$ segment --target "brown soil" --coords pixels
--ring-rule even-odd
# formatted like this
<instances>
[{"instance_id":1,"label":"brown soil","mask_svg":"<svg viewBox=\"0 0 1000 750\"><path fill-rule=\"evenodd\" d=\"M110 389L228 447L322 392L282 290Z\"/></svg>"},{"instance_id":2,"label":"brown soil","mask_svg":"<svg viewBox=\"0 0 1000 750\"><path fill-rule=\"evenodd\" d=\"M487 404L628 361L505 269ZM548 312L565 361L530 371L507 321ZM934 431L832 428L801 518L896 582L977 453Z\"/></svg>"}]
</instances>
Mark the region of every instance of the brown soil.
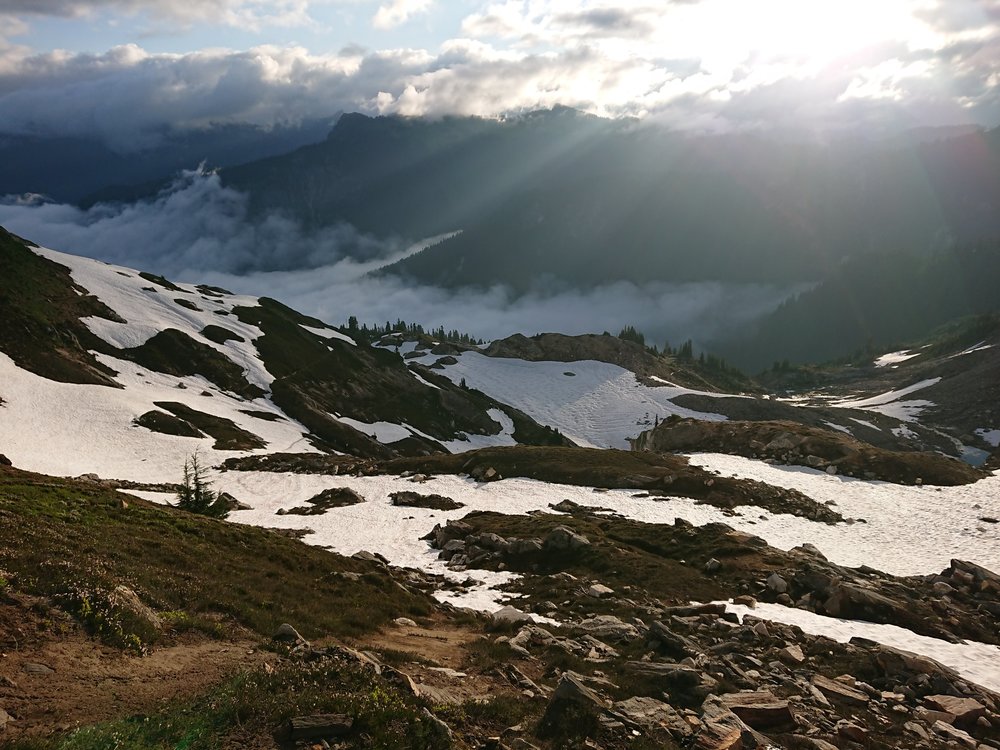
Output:
<instances>
[{"instance_id":1,"label":"brown soil","mask_svg":"<svg viewBox=\"0 0 1000 750\"><path fill-rule=\"evenodd\" d=\"M276 655L259 649L259 641L241 637L231 641L210 640L200 634L187 634L141 657L102 645L83 631L71 618L48 605L46 600L14 594L0 602L0 706L16 719L7 725L5 739L50 734L134 714L153 713L165 703L201 694L228 676L276 660ZM41 664L51 669L52 673L36 674L25 671L25 664Z\"/></svg>"}]
</instances>

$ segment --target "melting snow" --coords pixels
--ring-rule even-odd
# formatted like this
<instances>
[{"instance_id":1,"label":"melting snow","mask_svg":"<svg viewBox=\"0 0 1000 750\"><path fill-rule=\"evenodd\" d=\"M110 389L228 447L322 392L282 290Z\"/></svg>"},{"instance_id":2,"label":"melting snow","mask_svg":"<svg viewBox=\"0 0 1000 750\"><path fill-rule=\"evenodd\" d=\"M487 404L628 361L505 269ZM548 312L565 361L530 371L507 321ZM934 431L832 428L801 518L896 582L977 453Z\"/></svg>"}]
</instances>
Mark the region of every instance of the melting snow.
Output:
<instances>
[{"instance_id":1,"label":"melting snow","mask_svg":"<svg viewBox=\"0 0 1000 750\"><path fill-rule=\"evenodd\" d=\"M725 420L721 414L699 412L677 406L670 399L683 394L696 393L717 397L722 394L702 392L675 386L648 387L638 382L634 373L617 366L592 360L571 362L534 362L511 358L493 358L474 352L466 352L456 356L458 363L447 367L440 372L458 384L464 378L470 387L483 391L493 398L523 411L542 424L554 427L578 444L591 447L628 448L628 439L652 424L655 416L665 417L672 414L716 421ZM423 359L429 364L438 358L428 353ZM576 377L568 377L563 373L571 369Z\"/></svg>"},{"instance_id":2,"label":"melting snow","mask_svg":"<svg viewBox=\"0 0 1000 750\"><path fill-rule=\"evenodd\" d=\"M1000 429L991 429L982 428L975 430L975 434L984 440L988 444L995 448L1000 446Z\"/></svg>"},{"instance_id":3,"label":"melting snow","mask_svg":"<svg viewBox=\"0 0 1000 750\"><path fill-rule=\"evenodd\" d=\"M922 400L899 401L902 397L932 386L940 382L941 377L924 380L901 389L889 391L879 395L862 399L837 401L829 405L836 407L854 408L877 412L897 419L901 421L914 421L926 408L934 406L933 402Z\"/></svg>"},{"instance_id":4,"label":"melting snow","mask_svg":"<svg viewBox=\"0 0 1000 750\"><path fill-rule=\"evenodd\" d=\"M885 354L874 360L875 367L884 367L888 365L895 365L920 355L919 351L911 353L905 350Z\"/></svg>"},{"instance_id":5,"label":"melting snow","mask_svg":"<svg viewBox=\"0 0 1000 750\"><path fill-rule=\"evenodd\" d=\"M323 338L339 340L349 344L353 346L357 345L355 341L348 336L336 330L328 328L318 328L302 325L300 326L307 331Z\"/></svg>"}]
</instances>

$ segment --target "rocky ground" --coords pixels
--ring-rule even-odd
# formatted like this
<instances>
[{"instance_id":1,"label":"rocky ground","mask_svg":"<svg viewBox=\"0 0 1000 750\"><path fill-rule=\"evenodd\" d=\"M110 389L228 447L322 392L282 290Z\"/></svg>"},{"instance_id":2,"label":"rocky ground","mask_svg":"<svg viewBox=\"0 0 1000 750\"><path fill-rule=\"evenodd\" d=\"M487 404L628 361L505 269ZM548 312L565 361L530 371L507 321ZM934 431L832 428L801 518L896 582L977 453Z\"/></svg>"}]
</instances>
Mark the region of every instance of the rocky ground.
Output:
<instances>
[{"instance_id":1,"label":"rocky ground","mask_svg":"<svg viewBox=\"0 0 1000 750\"><path fill-rule=\"evenodd\" d=\"M900 484L953 485L973 483L986 476L986 472L953 458L936 453L911 451L892 451L877 447L839 431L803 425L792 421L736 421L716 422L670 417L651 430L641 433L632 443L634 449L663 452L720 452L780 463L800 465L864 479L886 481Z\"/></svg>"},{"instance_id":2,"label":"rocky ground","mask_svg":"<svg viewBox=\"0 0 1000 750\"><path fill-rule=\"evenodd\" d=\"M825 615L897 625L940 639L999 643L1000 576L958 559L939 575L903 578L833 564L808 544L786 552L720 524L648 525L564 501L553 506L560 514L508 515L478 512L435 528L426 541L454 571L501 570L521 574L508 585L512 604L491 616L454 608L431 597L467 585L444 577L392 567L375 552L344 558L268 532L191 516L125 496L92 479L58 480L6 469L0 477L0 581L0 740L19 750L122 748L489 748L497 750L727 748L1000 748L1000 697L931 659L857 638L847 644L754 616L758 603L775 603ZM448 498L412 491L395 498L401 505L439 505ZM353 501L342 493L326 493L305 508ZM207 548L231 550L223 567L202 553ZM721 603L729 599L751 609L742 619ZM183 538L201 540L179 566ZM37 565L32 561L59 558L73 565ZM89 598L66 596L85 582ZM128 561L145 548L142 566Z\"/></svg>"}]
</instances>

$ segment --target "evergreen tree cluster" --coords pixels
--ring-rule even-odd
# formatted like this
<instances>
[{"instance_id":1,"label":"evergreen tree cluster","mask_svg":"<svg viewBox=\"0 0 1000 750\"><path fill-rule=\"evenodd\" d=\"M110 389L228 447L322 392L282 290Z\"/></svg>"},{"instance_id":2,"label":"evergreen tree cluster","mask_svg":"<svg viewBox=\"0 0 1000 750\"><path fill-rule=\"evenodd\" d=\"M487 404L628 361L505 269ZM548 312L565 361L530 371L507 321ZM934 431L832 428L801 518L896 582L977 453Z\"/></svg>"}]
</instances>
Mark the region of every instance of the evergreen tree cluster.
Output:
<instances>
[{"instance_id":1,"label":"evergreen tree cluster","mask_svg":"<svg viewBox=\"0 0 1000 750\"><path fill-rule=\"evenodd\" d=\"M348 320L345 331L350 337L362 339L370 343L388 334L395 333L401 333L418 336L428 336L436 340L467 345L482 345L485 341L469 334L455 330L446 330L442 325L435 329L425 329L423 325L418 323L408 323L400 318L394 323L386 321L384 325L374 324L370 326L366 324L359 324L357 317L352 315Z\"/></svg>"}]
</instances>

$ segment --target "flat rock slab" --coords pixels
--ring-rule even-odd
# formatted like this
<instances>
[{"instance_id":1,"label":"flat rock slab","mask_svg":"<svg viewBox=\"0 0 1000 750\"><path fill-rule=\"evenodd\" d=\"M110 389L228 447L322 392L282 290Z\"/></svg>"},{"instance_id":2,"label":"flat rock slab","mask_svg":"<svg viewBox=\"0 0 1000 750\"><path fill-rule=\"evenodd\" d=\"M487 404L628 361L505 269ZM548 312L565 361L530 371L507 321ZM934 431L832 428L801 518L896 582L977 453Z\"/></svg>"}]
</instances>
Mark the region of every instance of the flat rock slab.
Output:
<instances>
[{"instance_id":1,"label":"flat rock slab","mask_svg":"<svg viewBox=\"0 0 1000 750\"><path fill-rule=\"evenodd\" d=\"M349 715L335 714L317 714L292 718L289 722L290 735L293 740L308 739L322 739L342 736L350 732L353 726L353 720Z\"/></svg>"},{"instance_id":2,"label":"flat rock slab","mask_svg":"<svg viewBox=\"0 0 1000 750\"><path fill-rule=\"evenodd\" d=\"M827 678L821 675L814 675L813 684L829 700L843 704L862 707L867 705L869 700L867 695L841 682Z\"/></svg>"},{"instance_id":3,"label":"flat rock slab","mask_svg":"<svg viewBox=\"0 0 1000 750\"><path fill-rule=\"evenodd\" d=\"M32 674L45 675L54 673L54 669L44 664L31 662L27 662L22 665L22 669L25 673Z\"/></svg>"},{"instance_id":4,"label":"flat rock slab","mask_svg":"<svg viewBox=\"0 0 1000 750\"><path fill-rule=\"evenodd\" d=\"M952 723L961 726L968 726L974 724L978 718L985 715L986 707L974 699L957 697L948 695L931 695L924 698L925 705L933 710L944 712L954 717Z\"/></svg>"},{"instance_id":5,"label":"flat rock slab","mask_svg":"<svg viewBox=\"0 0 1000 750\"><path fill-rule=\"evenodd\" d=\"M731 711L750 727L757 729L763 729L793 722L793 716L790 710L788 702L777 697L769 691L759 691L757 692L731 693L720 696L720 703Z\"/></svg>"}]
</instances>

